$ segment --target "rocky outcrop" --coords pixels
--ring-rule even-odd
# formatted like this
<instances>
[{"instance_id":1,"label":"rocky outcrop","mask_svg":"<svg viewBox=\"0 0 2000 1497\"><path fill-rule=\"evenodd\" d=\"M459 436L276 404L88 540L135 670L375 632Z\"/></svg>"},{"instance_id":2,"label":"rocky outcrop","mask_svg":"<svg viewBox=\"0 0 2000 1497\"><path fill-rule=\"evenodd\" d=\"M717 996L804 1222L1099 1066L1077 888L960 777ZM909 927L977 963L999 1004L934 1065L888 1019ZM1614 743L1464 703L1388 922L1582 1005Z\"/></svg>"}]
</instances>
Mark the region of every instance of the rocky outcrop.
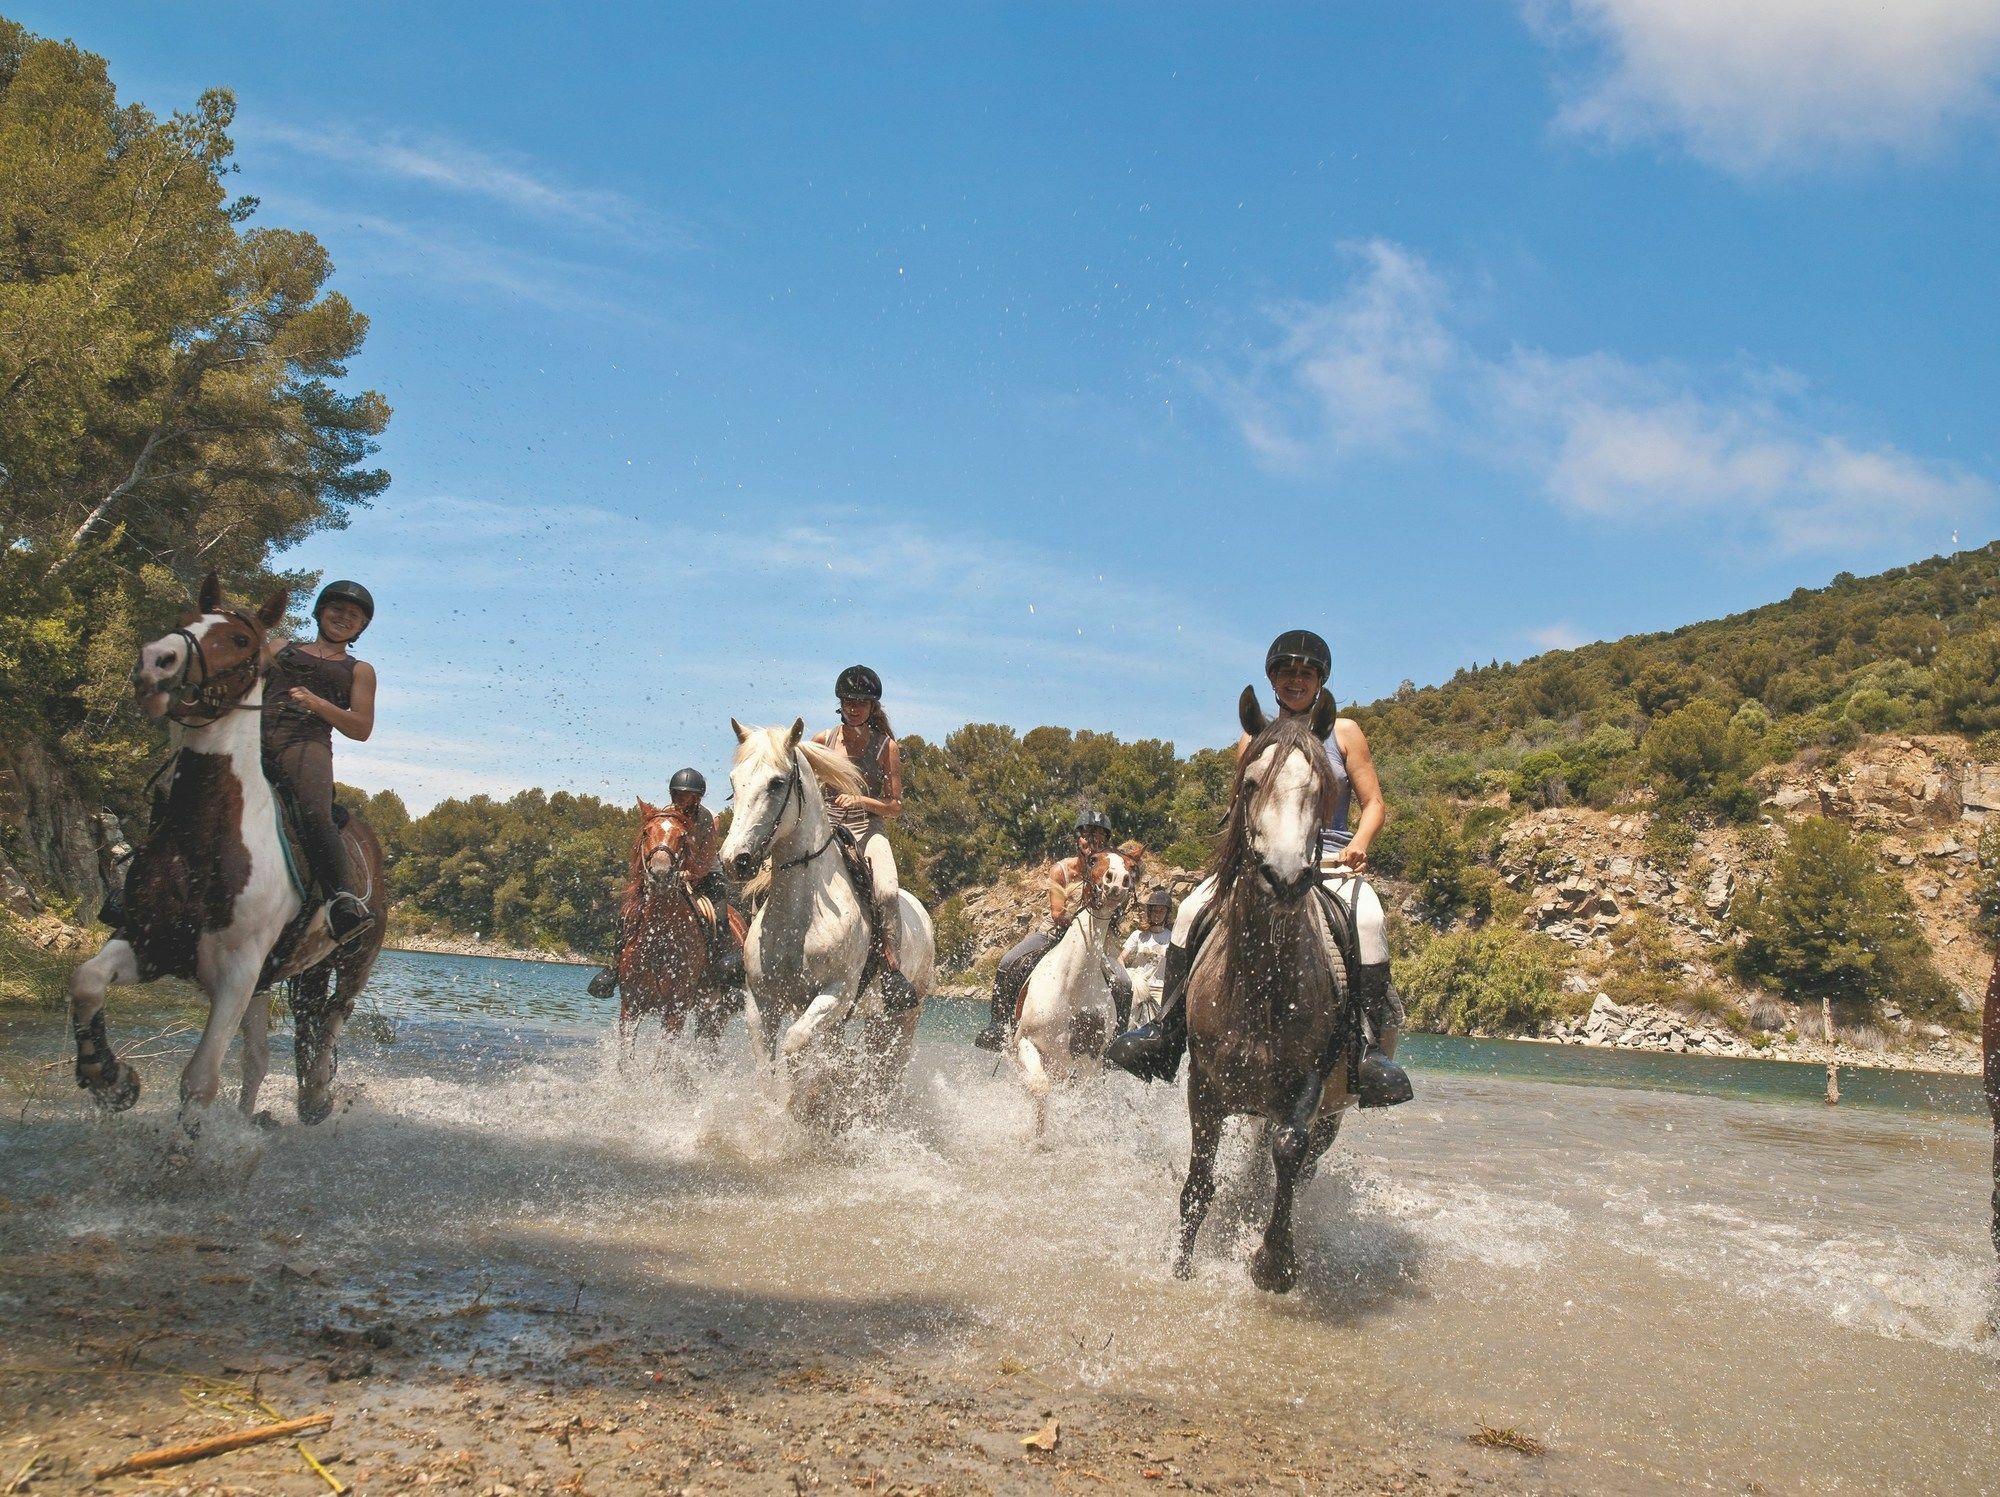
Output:
<instances>
[{"instance_id":1,"label":"rocky outcrop","mask_svg":"<svg viewBox=\"0 0 2000 1497\"><path fill-rule=\"evenodd\" d=\"M112 859L124 840L117 818L102 809L86 791L79 776L48 749L34 742L0 744L0 859L27 892L27 901L37 906L51 898L72 902L87 912L94 911L105 892ZM8 892L7 874L0 871L0 898L23 914Z\"/></svg>"}]
</instances>

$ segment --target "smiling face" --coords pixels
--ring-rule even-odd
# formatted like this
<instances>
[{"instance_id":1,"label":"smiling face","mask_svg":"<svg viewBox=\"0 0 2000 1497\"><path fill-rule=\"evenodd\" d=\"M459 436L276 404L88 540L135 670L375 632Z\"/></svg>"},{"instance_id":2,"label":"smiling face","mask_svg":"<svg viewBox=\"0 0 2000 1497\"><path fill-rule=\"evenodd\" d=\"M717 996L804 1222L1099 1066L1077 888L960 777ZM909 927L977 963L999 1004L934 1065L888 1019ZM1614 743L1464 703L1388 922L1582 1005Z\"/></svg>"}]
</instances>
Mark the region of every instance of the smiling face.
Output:
<instances>
[{"instance_id":1,"label":"smiling face","mask_svg":"<svg viewBox=\"0 0 2000 1497\"><path fill-rule=\"evenodd\" d=\"M356 603L343 599L334 599L323 605L318 614L317 621L321 637L329 642L344 645L357 639L370 622L368 616Z\"/></svg>"},{"instance_id":2,"label":"smiling face","mask_svg":"<svg viewBox=\"0 0 2000 1497\"><path fill-rule=\"evenodd\" d=\"M875 704L874 700L869 698L843 698L838 702L843 726L858 729L868 724Z\"/></svg>"},{"instance_id":3,"label":"smiling face","mask_svg":"<svg viewBox=\"0 0 2000 1497\"><path fill-rule=\"evenodd\" d=\"M1325 682L1317 669L1303 660L1292 658L1279 661L1270 673L1269 678L1282 710L1294 714L1303 713L1311 708Z\"/></svg>"}]
</instances>

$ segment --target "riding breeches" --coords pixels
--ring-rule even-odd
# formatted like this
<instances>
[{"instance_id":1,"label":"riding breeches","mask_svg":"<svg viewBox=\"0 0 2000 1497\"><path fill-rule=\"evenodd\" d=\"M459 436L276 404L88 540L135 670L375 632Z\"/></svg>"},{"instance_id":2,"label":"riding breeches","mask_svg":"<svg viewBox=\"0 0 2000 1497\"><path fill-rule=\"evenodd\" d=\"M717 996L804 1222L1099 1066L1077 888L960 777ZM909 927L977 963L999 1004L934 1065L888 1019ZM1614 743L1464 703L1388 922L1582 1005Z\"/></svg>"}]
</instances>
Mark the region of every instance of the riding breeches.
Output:
<instances>
[{"instance_id":1,"label":"riding breeches","mask_svg":"<svg viewBox=\"0 0 2000 1497\"><path fill-rule=\"evenodd\" d=\"M267 750L267 762L289 792L300 836L314 879L324 893L354 893L344 840L333 818L333 775L330 743L308 740L287 743Z\"/></svg>"},{"instance_id":2,"label":"riding breeches","mask_svg":"<svg viewBox=\"0 0 2000 1497\"><path fill-rule=\"evenodd\" d=\"M895 942L900 932L900 882L893 854L887 837L879 831L869 832L861 844L861 852L869 867L873 889L873 900L876 914L891 943Z\"/></svg>"},{"instance_id":3,"label":"riding breeches","mask_svg":"<svg viewBox=\"0 0 2000 1497\"><path fill-rule=\"evenodd\" d=\"M1357 874L1345 874L1330 870L1325 886L1347 909L1355 923L1359 960L1364 967L1390 961L1384 912L1378 896L1365 878ZM1185 951L1195 919L1214 897L1213 877L1204 880L1182 902L1173 927L1172 944Z\"/></svg>"}]
</instances>

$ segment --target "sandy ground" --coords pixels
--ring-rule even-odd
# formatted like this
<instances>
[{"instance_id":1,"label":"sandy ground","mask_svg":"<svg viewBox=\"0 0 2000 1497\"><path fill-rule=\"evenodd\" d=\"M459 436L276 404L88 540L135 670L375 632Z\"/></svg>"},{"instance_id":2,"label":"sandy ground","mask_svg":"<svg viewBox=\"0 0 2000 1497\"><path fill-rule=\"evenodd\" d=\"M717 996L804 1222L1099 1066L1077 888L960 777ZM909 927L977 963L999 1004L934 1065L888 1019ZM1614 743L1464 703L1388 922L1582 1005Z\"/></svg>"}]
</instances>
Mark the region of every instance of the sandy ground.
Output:
<instances>
[{"instance_id":1,"label":"sandy ground","mask_svg":"<svg viewBox=\"0 0 2000 1497\"><path fill-rule=\"evenodd\" d=\"M1452 1492L1542 1490L1532 1456L1474 1445L1424 1452L1354 1438L1315 1416L1280 1423L1050 1383L1035 1369L1004 1360L975 1374L926 1367L920 1354L842 1353L816 1335L815 1307L759 1318L705 1291L669 1307L653 1299L643 1320L590 1285L524 1277L428 1292L333 1280L296 1241L242 1235L222 1216L206 1236L33 1241L37 1202L6 1202L0 1219L7 1329L0 1357L0 1492L144 1491L253 1493L372 1492L434 1488L499 1497L530 1493L795 1492L819 1488L875 1492L1156 1491ZM316 1475L293 1445L272 1443L149 1475L93 1480L94 1470L140 1451L324 1410L336 1419L305 1446L330 1474ZM894 1307L884 1310L874 1340L892 1349L899 1331ZM1055 1420L1053 1450L1023 1445Z\"/></svg>"}]
</instances>

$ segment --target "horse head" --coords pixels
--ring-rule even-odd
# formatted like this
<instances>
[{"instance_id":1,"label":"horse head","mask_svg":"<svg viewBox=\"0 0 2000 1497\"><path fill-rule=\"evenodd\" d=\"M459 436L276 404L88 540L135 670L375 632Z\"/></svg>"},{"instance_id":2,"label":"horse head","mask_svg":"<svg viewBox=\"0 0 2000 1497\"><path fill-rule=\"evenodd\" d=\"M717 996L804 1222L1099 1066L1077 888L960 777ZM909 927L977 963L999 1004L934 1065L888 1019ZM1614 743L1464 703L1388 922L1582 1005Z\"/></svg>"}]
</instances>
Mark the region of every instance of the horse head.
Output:
<instances>
[{"instance_id":1,"label":"horse head","mask_svg":"<svg viewBox=\"0 0 2000 1497\"><path fill-rule=\"evenodd\" d=\"M1332 767L1323 744L1308 718L1282 718L1264 725L1243 752L1220 864L1225 882L1251 864L1279 898L1289 901L1302 897L1317 880L1321 802L1325 787L1332 781Z\"/></svg>"},{"instance_id":2,"label":"horse head","mask_svg":"<svg viewBox=\"0 0 2000 1497\"><path fill-rule=\"evenodd\" d=\"M1120 852L1107 851L1096 855L1086 870L1089 887L1088 904L1106 921L1116 919L1128 905L1136 889L1137 875L1135 868Z\"/></svg>"},{"instance_id":3,"label":"horse head","mask_svg":"<svg viewBox=\"0 0 2000 1497\"><path fill-rule=\"evenodd\" d=\"M211 571L203 582L196 607L172 632L142 646L131 679L135 701L150 719L168 716L191 727L211 724L240 704L275 656L277 643L268 631L284 617L288 593L282 588L253 610L225 602L217 575Z\"/></svg>"},{"instance_id":4,"label":"horse head","mask_svg":"<svg viewBox=\"0 0 2000 1497\"><path fill-rule=\"evenodd\" d=\"M752 877L784 835L796 825L804 806L804 783L807 772L797 753L804 734L803 719L796 719L788 731L776 728L748 729L730 719L739 744L730 772L734 817L719 856L739 881Z\"/></svg>"},{"instance_id":5,"label":"horse head","mask_svg":"<svg viewBox=\"0 0 2000 1497\"><path fill-rule=\"evenodd\" d=\"M642 800L638 803L642 821L635 861L637 871L649 890L680 872L687 839L687 828L682 818L673 814L671 808L654 807Z\"/></svg>"}]
</instances>

